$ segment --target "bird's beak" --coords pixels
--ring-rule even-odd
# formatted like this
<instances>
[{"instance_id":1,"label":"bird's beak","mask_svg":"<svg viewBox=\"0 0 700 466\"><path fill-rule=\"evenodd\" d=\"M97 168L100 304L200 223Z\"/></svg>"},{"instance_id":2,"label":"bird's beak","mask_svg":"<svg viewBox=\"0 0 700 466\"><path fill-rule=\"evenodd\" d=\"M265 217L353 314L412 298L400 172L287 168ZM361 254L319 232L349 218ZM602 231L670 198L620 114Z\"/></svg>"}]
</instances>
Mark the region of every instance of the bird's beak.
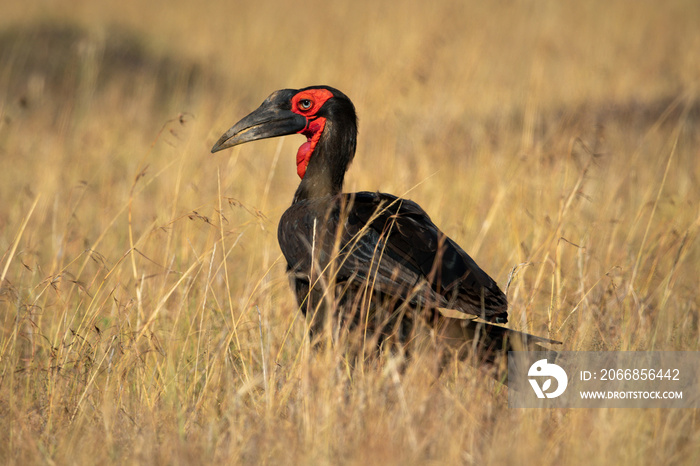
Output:
<instances>
[{"instance_id":1,"label":"bird's beak","mask_svg":"<svg viewBox=\"0 0 700 466\"><path fill-rule=\"evenodd\" d=\"M238 122L221 136L211 150L212 153L240 144L256 140L298 133L306 127L307 121L305 117L290 110L282 109L267 100L256 110Z\"/></svg>"}]
</instances>

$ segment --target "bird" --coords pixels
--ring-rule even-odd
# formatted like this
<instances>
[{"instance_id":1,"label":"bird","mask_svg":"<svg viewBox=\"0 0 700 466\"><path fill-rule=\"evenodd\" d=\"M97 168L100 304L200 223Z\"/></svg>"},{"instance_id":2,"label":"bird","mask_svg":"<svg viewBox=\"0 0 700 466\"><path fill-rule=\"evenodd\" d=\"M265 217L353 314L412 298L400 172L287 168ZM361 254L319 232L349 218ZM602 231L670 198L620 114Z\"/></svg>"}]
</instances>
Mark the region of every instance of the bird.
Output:
<instances>
[{"instance_id":1,"label":"bird","mask_svg":"<svg viewBox=\"0 0 700 466\"><path fill-rule=\"evenodd\" d=\"M300 182L289 207L281 216L278 227L278 239L299 309L305 315L310 337L319 341L337 341L344 335L361 335L364 344L376 345L380 348L403 346L430 338L419 338L416 332L425 330L461 357L474 356L484 363L493 363L498 355L514 349L525 349L559 342L507 328L508 304L506 296L493 279L454 241L441 231L417 203L391 194L376 192L343 193L343 180L356 151L358 128L357 114L353 103L344 93L330 86L318 85L299 89L284 89L273 92L258 108L228 129L211 148L212 153L251 141L296 134L307 137L296 153L296 167ZM457 311L465 318L449 317L440 309Z\"/></svg>"}]
</instances>

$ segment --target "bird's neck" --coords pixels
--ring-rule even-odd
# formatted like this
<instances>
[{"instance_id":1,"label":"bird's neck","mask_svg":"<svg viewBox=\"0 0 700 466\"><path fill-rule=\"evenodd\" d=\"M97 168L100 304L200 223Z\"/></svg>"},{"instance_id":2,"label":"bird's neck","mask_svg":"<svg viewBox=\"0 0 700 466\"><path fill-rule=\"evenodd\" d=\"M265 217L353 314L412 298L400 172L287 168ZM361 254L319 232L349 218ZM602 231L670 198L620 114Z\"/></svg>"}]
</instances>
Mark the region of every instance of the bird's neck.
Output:
<instances>
[{"instance_id":1,"label":"bird's neck","mask_svg":"<svg viewBox=\"0 0 700 466\"><path fill-rule=\"evenodd\" d=\"M342 192L344 176L349 164L354 157L356 142L356 126L351 124L347 125L336 124L329 120L325 124L321 134L317 140L308 159L308 164L294 197L293 204L305 200L337 195Z\"/></svg>"}]
</instances>

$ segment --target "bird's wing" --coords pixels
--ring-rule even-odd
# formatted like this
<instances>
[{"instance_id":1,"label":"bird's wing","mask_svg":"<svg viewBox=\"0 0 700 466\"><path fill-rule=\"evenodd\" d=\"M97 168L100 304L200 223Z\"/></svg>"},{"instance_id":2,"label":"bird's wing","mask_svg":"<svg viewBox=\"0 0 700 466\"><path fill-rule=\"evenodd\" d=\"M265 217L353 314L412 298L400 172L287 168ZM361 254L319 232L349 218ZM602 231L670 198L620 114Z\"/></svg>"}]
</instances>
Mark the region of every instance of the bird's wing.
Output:
<instances>
[{"instance_id":1,"label":"bird's wing","mask_svg":"<svg viewBox=\"0 0 700 466\"><path fill-rule=\"evenodd\" d=\"M454 309L492 321L507 322L507 299L493 279L486 274L463 249L438 229L423 209L414 202L388 194L363 192L345 195L338 210L329 220L340 228L338 235L339 253L338 278L367 280L375 290L405 299L414 299L419 296L436 306Z\"/></svg>"}]
</instances>

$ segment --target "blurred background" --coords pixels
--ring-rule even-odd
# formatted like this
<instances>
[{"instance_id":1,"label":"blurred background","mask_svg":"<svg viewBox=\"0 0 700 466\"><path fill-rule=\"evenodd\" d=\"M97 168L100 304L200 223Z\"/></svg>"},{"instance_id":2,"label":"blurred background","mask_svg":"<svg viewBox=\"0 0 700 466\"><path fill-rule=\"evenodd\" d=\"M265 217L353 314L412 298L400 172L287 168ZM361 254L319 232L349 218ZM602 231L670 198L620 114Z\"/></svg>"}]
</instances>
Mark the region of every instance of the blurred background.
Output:
<instances>
[{"instance_id":1,"label":"blurred background","mask_svg":"<svg viewBox=\"0 0 700 466\"><path fill-rule=\"evenodd\" d=\"M301 136L257 142L211 156L209 149L222 133L276 90L327 83L352 98L360 119L358 153L346 179L346 190L386 191L418 201L441 229L461 244L503 288L509 281L510 326L565 341L564 350L698 350L698 300L700 187L700 2L690 1L318 1L5 1L0 16L0 234L0 366L0 417L12 427L0 433L0 457L12 462L149 461L153 462L278 461L322 463L339 454L349 462L449 462L491 464L537 456L539 464L669 461L683 463L699 456L697 424L686 413L649 411L623 414L540 410L533 416L508 410L501 392L459 372L435 385L410 372L393 378L380 371L355 378L304 353L304 327L291 294L276 239L276 222L290 203L298 181L294 158Z\"/></svg>"}]
</instances>

